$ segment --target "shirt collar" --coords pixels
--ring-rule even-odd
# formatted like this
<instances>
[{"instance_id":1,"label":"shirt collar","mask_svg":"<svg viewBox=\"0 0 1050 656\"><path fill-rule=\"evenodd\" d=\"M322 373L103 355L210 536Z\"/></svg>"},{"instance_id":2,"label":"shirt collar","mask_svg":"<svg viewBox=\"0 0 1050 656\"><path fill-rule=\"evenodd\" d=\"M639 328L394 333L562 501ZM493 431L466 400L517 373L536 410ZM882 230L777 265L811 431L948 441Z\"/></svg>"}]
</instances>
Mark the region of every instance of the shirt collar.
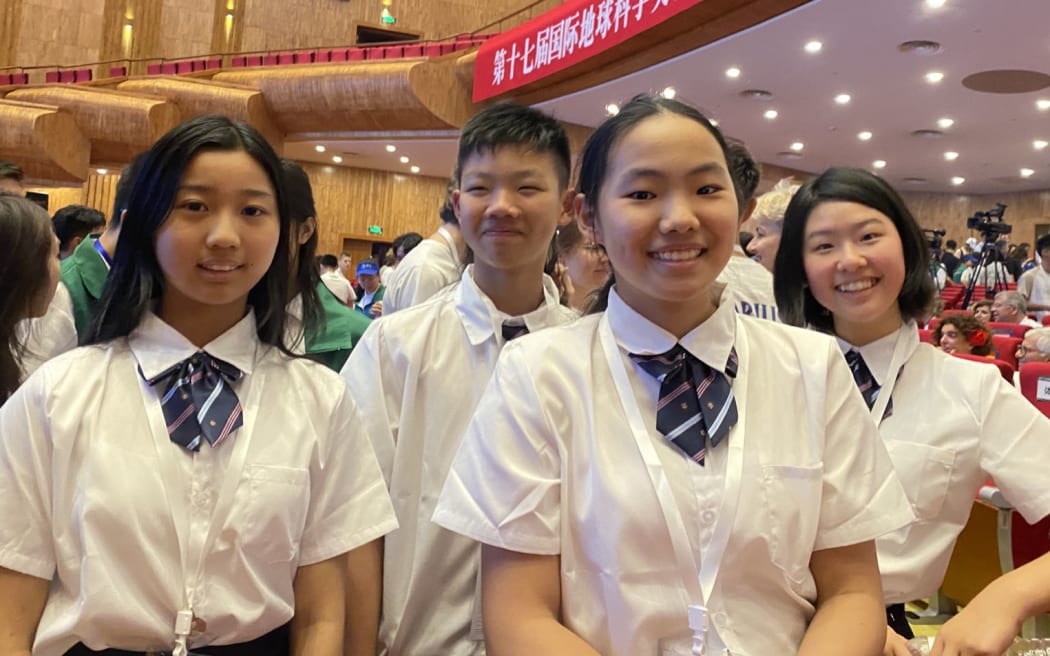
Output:
<instances>
[{"instance_id":1,"label":"shirt collar","mask_svg":"<svg viewBox=\"0 0 1050 656\"><path fill-rule=\"evenodd\" d=\"M473 278L473 265L468 265L455 292L455 308L460 316L468 337L472 345L477 345L494 335L501 335L503 321L511 321L519 325L523 323L532 332L559 323L556 318L561 310L558 291L555 282L547 275L543 275L543 300L537 308L529 313L515 317L499 311L489 297L478 287Z\"/></svg>"},{"instance_id":2,"label":"shirt collar","mask_svg":"<svg viewBox=\"0 0 1050 656\"><path fill-rule=\"evenodd\" d=\"M151 379L201 350L236 367L246 374L252 374L259 344L254 312L250 311L239 322L200 349L151 311L147 311L139 325L129 334L128 341L130 349L146 379Z\"/></svg>"},{"instance_id":3,"label":"shirt collar","mask_svg":"<svg viewBox=\"0 0 1050 656\"><path fill-rule=\"evenodd\" d=\"M618 294L614 285L610 293L606 316L618 345L629 353L640 354L657 354L666 352L679 342L687 351L710 367L723 373L735 341L736 317L727 287L716 288L715 292L719 297L718 306L710 317L685 335L680 340L627 305Z\"/></svg>"},{"instance_id":4,"label":"shirt collar","mask_svg":"<svg viewBox=\"0 0 1050 656\"><path fill-rule=\"evenodd\" d=\"M851 349L856 350L861 354L865 363L879 385L884 385L890 368L898 338L902 330L910 329L917 334L917 327L910 321L902 324L901 328L864 346L856 346L836 336L840 348L844 354Z\"/></svg>"}]
</instances>

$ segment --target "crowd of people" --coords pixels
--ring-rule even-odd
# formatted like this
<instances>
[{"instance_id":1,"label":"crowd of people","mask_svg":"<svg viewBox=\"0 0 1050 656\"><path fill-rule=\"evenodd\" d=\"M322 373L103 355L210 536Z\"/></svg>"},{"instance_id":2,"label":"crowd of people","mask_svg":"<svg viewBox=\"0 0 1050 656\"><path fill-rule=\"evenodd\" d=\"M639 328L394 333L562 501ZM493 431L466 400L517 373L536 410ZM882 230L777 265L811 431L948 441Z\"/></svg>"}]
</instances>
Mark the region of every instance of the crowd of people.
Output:
<instances>
[{"instance_id":1,"label":"crowd of people","mask_svg":"<svg viewBox=\"0 0 1050 656\"><path fill-rule=\"evenodd\" d=\"M196 117L171 130L123 170L110 217L76 205L49 216L21 195L21 170L0 163L0 234L12 254L0 264L0 514L0 653L21 656L165 654L222 656L691 654L698 629L710 654L906 656L911 630L903 603L936 594L979 488L990 478L1029 523L1050 515L1050 421L995 369L954 355L993 355L993 324L1031 324L1050 309L1050 234L1036 241L1036 261L1010 289L964 313L941 314L930 345L919 340L940 295L926 237L902 199L884 180L863 170L833 167L798 185L787 179L756 199L760 166L695 108L663 96L642 95L596 128L572 169L568 137L558 121L536 109L505 102L485 108L465 124L436 232L403 234L373 260L318 253L318 215L307 175L246 124L219 116ZM995 579L938 632L937 656L1002 654L1026 618L1050 610L1049 554ZM1029 327L1014 355L1021 364L1050 361L1050 328Z\"/></svg>"}]
</instances>

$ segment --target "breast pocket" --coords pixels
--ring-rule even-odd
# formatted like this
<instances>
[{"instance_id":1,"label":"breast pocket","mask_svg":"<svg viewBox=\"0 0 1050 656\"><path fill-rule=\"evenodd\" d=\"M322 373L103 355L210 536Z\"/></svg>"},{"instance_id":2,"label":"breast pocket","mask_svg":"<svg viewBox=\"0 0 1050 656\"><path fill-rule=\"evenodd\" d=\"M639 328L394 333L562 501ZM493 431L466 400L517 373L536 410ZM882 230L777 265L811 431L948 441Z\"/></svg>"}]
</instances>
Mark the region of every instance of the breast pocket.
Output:
<instances>
[{"instance_id":1,"label":"breast pocket","mask_svg":"<svg viewBox=\"0 0 1050 656\"><path fill-rule=\"evenodd\" d=\"M794 584L801 585L806 577L819 523L823 467L819 464L811 466L762 466L763 491L768 517L768 524L765 531L770 543L770 555L773 563L783 571Z\"/></svg>"},{"instance_id":2,"label":"breast pocket","mask_svg":"<svg viewBox=\"0 0 1050 656\"><path fill-rule=\"evenodd\" d=\"M240 542L243 549L259 556L267 562L288 562L296 559L309 505L309 472L305 469L264 465L250 465L245 471L238 488L235 505L232 511L231 524L240 537Z\"/></svg>"},{"instance_id":3,"label":"breast pocket","mask_svg":"<svg viewBox=\"0 0 1050 656\"><path fill-rule=\"evenodd\" d=\"M886 443L894 467L916 515L919 520L929 520L938 516L943 506L954 468L955 454L953 450L920 443L893 440Z\"/></svg>"}]
</instances>

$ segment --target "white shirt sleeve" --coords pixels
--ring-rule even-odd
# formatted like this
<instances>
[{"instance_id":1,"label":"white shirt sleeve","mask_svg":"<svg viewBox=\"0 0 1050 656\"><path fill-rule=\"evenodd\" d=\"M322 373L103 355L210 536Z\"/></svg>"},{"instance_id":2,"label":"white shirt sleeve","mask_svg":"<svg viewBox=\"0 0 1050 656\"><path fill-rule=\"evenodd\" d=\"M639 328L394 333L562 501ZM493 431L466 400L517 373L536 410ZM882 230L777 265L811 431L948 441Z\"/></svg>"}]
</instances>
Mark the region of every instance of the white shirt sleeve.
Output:
<instances>
[{"instance_id":1,"label":"white shirt sleeve","mask_svg":"<svg viewBox=\"0 0 1050 656\"><path fill-rule=\"evenodd\" d=\"M519 552L548 555L560 554L560 525L561 455L554 433L543 411L520 350L510 345L504 350L458 451L433 517L434 523L484 543Z\"/></svg>"},{"instance_id":2,"label":"white shirt sleeve","mask_svg":"<svg viewBox=\"0 0 1050 656\"><path fill-rule=\"evenodd\" d=\"M366 409L361 418L360 430L365 433L370 441L388 486L392 472L403 394L403 382L383 367L381 332L386 324L375 320L367 329L347 360L340 373L358 407Z\"/></svg>"},{"instance_id":3,"label":"white shirt sleeve","mask_svg":"<svg viewBox=\"0 0 1050 656\"><path fill-rule=\"evenodd\" d=\"M42 317L22 321L18 325L19 339L24 346L24 352L20 360L23 378L27 378L46 361L77 346L78 340L69 290L60 282L46 313Z\"/></svg>"}]
</instances>

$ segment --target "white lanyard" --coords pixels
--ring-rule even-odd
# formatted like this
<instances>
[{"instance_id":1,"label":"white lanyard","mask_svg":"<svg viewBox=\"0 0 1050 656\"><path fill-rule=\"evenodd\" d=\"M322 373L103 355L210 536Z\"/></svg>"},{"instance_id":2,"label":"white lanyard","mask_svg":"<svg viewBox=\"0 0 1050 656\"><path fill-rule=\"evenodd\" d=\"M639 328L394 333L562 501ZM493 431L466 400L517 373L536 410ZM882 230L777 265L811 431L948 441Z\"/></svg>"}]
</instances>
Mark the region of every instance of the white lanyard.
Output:
<instances>
[{"instance_id":1,"label":"white lanyard","mask_svg":"<svg viewBox=\"0 0 1050 656\"><path fill-rule=\"evenodd\" d=\"M189 511L185 503L174 503L173 498L185 485L176 458L187 455L178 452L183 447L173 448L157 393L144 379L140 388L153 439L158 465L171 518L178 542L183 583L183 607L176 616L174 626L175 648L172 656L185 656L189 637L192 631L194 599L194 590L202 577L205 559L227 518L245 467L250 439L252 435L256 413L243 410L241 427L232 438L230 461L224 475L205 539L191 566L190 556ZM247 394L248 402L241 404L243 409L260 407L263 385L253 384L253 376L243 376L241 380L241 395ZM201 448L211 448L203 439Z\"/></svg>"},{"instance_id":2,"label":"white lanyard","mask_svg":"<svg viewBox=\"0 0 1050 656\"><path fill-rule=\"evenodd\" d=\"M899 330L889 368L885 374L885 381L881 386L879 394L870 411L871 415L877 426L880 425L885 415L885 410L892 397L895 386L899 379L901 370L913 353L918 344L918 334L916 326L909 322ZM914 335L914 339L909 339L908 335Z\"/></svg>"},{"instance_id":3,"label":"white lanyard","mask_svg":"<svg viewBox=\"0 0 1050 656\"><path fill-rule=\"evenodd\" d=\"M691 572L695 575L684 580L691 603L706 607L712 595L720 566L737 513L741 488L745 431L744 394L739 391L735 394L738 405L738 420L731 439L726 439L721 448L728 448L726 473L722 501L711 539L707 549L703 551L699 569L693 556L686 527L666 474L652 443L651 431L644 421L632 388L629 375L606 315L599 320L599 338L632 433L657 496L671 540L679 572ZM708 636L709 646L715 654L726 649L716 631ZM748 355L746 343L735 345L741 361L745 362Z\"/></svg>"}]
</instances>

